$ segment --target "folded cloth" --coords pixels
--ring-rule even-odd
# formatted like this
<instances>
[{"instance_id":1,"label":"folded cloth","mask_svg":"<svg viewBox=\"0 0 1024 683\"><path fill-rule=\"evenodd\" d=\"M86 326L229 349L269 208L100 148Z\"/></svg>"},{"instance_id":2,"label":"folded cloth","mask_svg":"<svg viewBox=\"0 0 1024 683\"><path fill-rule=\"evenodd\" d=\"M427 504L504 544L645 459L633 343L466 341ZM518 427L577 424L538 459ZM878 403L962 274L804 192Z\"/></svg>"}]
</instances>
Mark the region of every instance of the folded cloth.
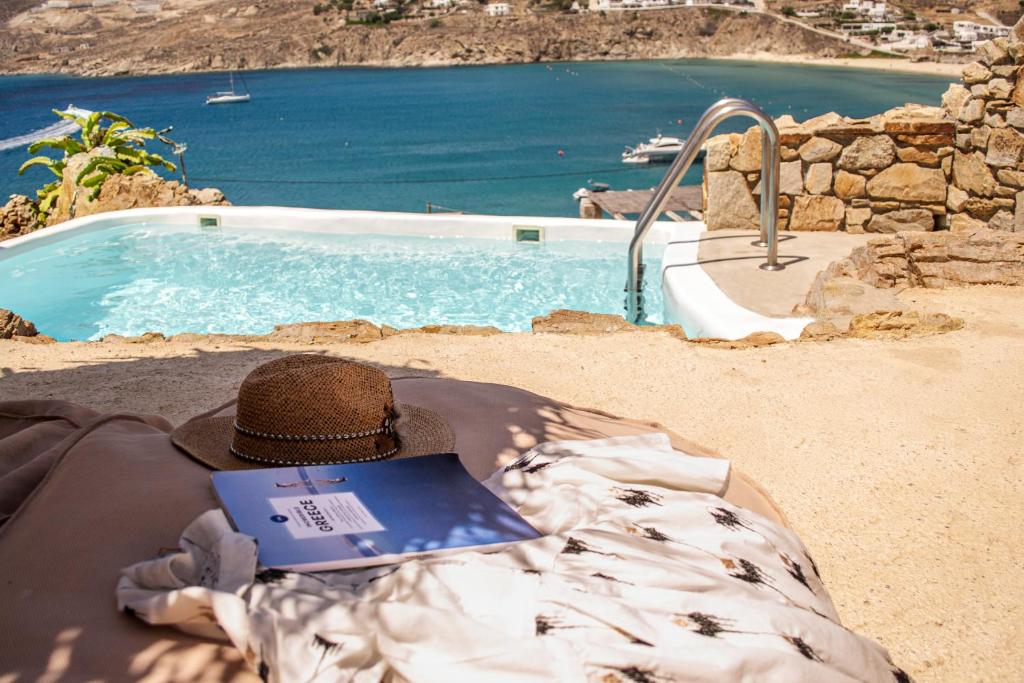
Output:
<instances>
[{"instance_id":1,"label":"folded cloth","mask_svg":"<svg viewBox=\"0 0 1024 683\"><path fill-rule=\"evenodd\" d=\"M890 681L904 678L882 647L843 628L811 558L794 532L719 498L729 474L728 461L682 455L672 450L666 434L541 444L485 482L547 536L490 553L468 552L364 570L310 574L264 569L257 565L255 540L233 531L220 510L203 513L182 534L180 550L124 569L116 590L118 607L152 624L171 624L191 633L229 640L243 653L249 665L268 681L623 681Z\"/></svg>"}]
</instances>

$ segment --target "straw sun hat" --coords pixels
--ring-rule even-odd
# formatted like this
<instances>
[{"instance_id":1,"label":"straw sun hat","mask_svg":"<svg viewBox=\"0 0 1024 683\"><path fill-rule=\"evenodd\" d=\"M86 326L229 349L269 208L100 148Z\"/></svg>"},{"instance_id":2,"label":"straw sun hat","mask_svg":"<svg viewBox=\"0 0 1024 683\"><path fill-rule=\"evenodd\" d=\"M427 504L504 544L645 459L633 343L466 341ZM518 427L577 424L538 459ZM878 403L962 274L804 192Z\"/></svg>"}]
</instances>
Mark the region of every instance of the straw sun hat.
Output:
<instances>
[{"instance_id":1,"label":"straw sun hat","mask_svg":"<svg viewBox=\"0 0 1024 683\"><path fill-rule=\"evenodd\" d=\"M173 443L201 462L216 469L247 469L263 467L354 463L448 452L453 449L455 440L451 427L437 414L424 408L394 402L390 381L383 371L358 363L311 354L290 355L259 366L245 378L239 390L236 415L202 416L191 420L170 433Z\"/></svg>"}]
</instances>

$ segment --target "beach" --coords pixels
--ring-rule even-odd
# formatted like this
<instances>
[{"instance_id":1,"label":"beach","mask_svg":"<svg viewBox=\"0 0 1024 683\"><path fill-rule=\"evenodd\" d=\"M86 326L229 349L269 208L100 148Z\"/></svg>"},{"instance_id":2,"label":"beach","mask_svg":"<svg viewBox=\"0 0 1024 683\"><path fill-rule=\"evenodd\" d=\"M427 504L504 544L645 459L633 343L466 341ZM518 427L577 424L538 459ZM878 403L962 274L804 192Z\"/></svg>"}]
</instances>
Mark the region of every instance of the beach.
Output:
<instances>
[{"instance_id":1,"label":"beach","mask_svg":"<svg viewBox=\"0 0 1024 683\"><path fill-rule=\"evenodd\" d=\"M269 343L212 338L182 341L33 344L0 340L0 396L68 399L100 410L160 414L177 423L233 397L244 375L258 364L288 352L326 353L378 364L393 376L437 376L513 385L572 404L658 422L722 454L762 485L779 503L816 560L846 626L885 645L896 662L919 681L1019 680L1024 677L1024 659L1018 646L1024 609L1019 549L1024 540L1024 510L1020 503L1024 478L1019 410L1024 400L1024 296L1020 289L994 286L947 290L906 290L900 297L912 307L963 317L966 327L953 333L895 341L853 340L790 343L743 350L711 348L652 332L589 336L517 333L485 337L421 334L396 336L368 344Z\"/></svg>"},{"instance_id":2,"label":"beach","mask_svg":"<svg viewBox=\"0 0 1024 683\"><path fill-rule=\"evenodd\" d=\"M754 54L738 54L724 59L740 61L752 61L777 64L795 64L805 66L815 66L862 69L900 73L948 77L952 80L958 80L966 64L953 62L912 61L908 58L882 57L819 57L807 55L783 55L768 53L756 53Z\"/></svg>"}]
</instances>

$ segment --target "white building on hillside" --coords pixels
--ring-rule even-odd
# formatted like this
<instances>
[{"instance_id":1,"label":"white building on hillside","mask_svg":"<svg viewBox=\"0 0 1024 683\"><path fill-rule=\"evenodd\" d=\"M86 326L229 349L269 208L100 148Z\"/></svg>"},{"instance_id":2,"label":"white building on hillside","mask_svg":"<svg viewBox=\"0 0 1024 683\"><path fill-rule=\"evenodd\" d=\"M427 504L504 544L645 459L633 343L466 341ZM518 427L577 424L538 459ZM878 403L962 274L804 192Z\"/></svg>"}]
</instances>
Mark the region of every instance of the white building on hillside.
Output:
<instances>
[{"instance_id":1,"label":"white building on hillside","mask_svg":"<svg viewBox=\"0 0 1024 683\"><path fill-rule=\"evenodd\" d=\"M511 5L508 3L491 3L486 6L486 14L493 17L504 16L509 16L511 13Z\"/></svg>"},{"instance_id":2,"label":"white building on hillside","mask_svg":"<svg viewBox=\"0 0 1024 683\"><path fill-rule=\"evenodd\" d=\"M867 17L872 21L878 22L883 20L887 11L887 7L885 1L867 0L847 0L842 7L842 11Z\"/></svg>"},{"instance_id":3,"label":"white building on hillside","mask_svg":"<svg viewBox=\"0 0 1024 683\"><path fill-rule=\"evenodd\" d=\"M1011 27L986 24L979 24L974 22L964 21L958 21L953 24L954 41L971 44L1009 35Z\"/></svg>"}]
</instances>

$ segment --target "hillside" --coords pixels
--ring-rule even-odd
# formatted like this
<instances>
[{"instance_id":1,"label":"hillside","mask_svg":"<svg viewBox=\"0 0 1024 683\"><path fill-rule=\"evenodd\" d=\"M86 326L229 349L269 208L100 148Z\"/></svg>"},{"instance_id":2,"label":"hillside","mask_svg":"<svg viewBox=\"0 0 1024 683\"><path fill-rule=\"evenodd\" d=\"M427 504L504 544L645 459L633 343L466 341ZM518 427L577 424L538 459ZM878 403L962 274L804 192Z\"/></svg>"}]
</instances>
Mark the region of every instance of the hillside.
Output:
<instances>
[{"instance_id":1,"label":"hillside","mask_svg":"<svg viewBox=\"0 0 1024 683\"><path fill-rule=\"evenodd\" d=\"M383 25L347 25L340 12L313 13L309 0L262 0L246 6L229 0L169 0L158 14L136 13L124 4L81 10L52 10L18 15L0 31L0 73L54 72L102 75L287 67L353 65L395 66L506 63L560 60L601 60L728 56L757 53L827 57L850 53L850 45L765 15L712 8L677 8L673 10L579 15L554 13L493 18L479 13L451 13L443 17L410 19Z\"/></svg>"}]
</instances>

